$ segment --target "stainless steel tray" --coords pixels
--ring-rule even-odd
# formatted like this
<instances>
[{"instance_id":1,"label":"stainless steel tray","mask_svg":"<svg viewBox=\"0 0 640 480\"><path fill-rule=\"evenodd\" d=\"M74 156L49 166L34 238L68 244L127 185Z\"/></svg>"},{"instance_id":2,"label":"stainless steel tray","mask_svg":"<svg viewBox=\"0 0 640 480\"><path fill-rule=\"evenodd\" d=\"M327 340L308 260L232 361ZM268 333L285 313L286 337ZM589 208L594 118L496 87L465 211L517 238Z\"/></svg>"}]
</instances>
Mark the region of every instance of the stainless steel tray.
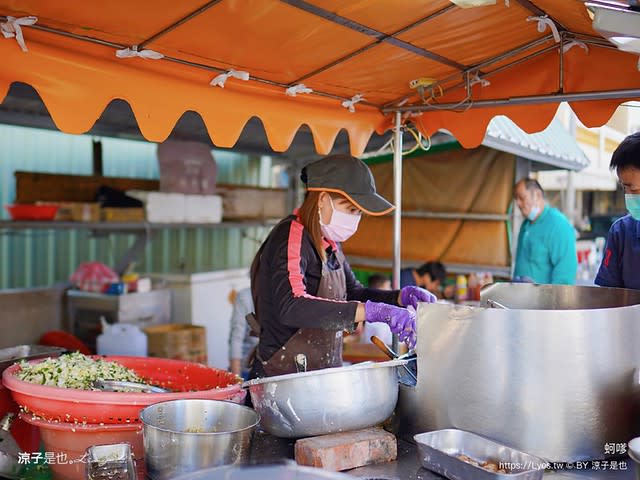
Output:
<instances>
[{"instance_id":1,"label":"stainless steel tray","mask_svg":"<svg viewBox=\"0 0 640 480\"><path fill-rule=\"evenodd\" d=\"M539 458L497 443L475 434L461 430L453 429L442 430L418 434L413 437L417 444L421 463L423 467L453 480L492 480L499 479L538 480L542 479L546 462ZM460 459L457 455L465 455L478 462L489 461L507 467L508 473L495 473Z\"/></svg>"},{"instance_id":2,"label":"stainless steel tray","mask_svg":"<svg viewBox=\"0 0 640 480\"><path fill-rule=\"evenodd\" d=\"M86 450L87 463L86 470L86 480L136 480L137 476L136 471L136 466L132 451L131 445L127 443L99 445L90 446Z\"/></svg>"},{"instance_id":3,"label":"stainless steel tray","mask_svg":"<svg viewBox=\"0 0 640 480\"><path fill-rule=\"evenodd\" d=\"M7 368L12 365L17 361L22 360L31 360L39 358L52 357L57 357L61 354L67 351L66 349L52 346L32 345L19 345L17 346L0 349L0 374Z\"/></svg>"}]
</instances>

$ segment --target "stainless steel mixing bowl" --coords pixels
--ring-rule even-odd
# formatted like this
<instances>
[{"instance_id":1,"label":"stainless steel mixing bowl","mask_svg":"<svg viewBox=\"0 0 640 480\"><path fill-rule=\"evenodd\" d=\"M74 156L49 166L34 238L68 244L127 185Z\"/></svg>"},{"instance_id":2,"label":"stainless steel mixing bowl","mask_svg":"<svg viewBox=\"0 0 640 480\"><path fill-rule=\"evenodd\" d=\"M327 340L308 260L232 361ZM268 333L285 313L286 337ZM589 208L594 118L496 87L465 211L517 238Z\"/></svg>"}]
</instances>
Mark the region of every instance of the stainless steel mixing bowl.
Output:
<instances>
[{"instance_id":1,"label":"stainless steel mixing bowl","mask_svg":"<svg viewBox=\"0 0 640 480\"><path fill-rule=\"evenodd\" d=\"M183 474L207 468L224 465L245 463L249 460L250 444L254 430L260 419L257 413L249 408L232 402L213 400L186 399L170 401L154 404L142 410L140 416L143 426L145 459L148 475L154 480L165 480Z\"/></svg>"},{"instance_id":2,"label":"stainless steel mixing bowl","mask_svg":"<svg viewBox=\"0 0 640 480\"><path fill-rule=\"evenodd\" d=\"M406 364L409 360L395 360L379 363L367 362L346 367L332 368L270 377L248 381L242 387L248 387L254 407L261 417L261 426L270 433L279 437L292 438L327 434L370 427L382 422L388 418L394 410L398 396L398 378L397 367Z\"/></svg>"}]
</instances>

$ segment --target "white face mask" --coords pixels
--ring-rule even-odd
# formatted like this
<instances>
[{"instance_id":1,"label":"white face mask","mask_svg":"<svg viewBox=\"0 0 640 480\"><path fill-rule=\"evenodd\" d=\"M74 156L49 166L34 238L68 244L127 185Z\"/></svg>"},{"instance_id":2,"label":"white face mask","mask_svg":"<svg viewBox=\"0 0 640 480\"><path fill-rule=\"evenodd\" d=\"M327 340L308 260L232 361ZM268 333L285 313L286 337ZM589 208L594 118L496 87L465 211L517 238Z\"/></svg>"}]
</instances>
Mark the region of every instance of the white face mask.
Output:
<instances>
[{"instance_id":1,"label":"white face mask","mask_svg":"<svg viewBox=\"0 0 640 480\"><path fill-rule=\"evenodd\" d=\"M328 224L323 224L320 209L319 211L321 230L324 237L335 242L344 242L354 234L357 230L361 215L359 214L349 214L335 209L331 197L329 197L332 210L332 214Z\"/></svg>"},{"instance_id":2,"label":"white face mask","mask_svg":"<svg viewBox=\"0 0 640 480\"><path fill-rule=\"evenodd\" d=\"M532 206L528 215L527 216L528 219L532 222L536 220L541 211L539 207L537 206Z\"/></svg>"}]
</instances>

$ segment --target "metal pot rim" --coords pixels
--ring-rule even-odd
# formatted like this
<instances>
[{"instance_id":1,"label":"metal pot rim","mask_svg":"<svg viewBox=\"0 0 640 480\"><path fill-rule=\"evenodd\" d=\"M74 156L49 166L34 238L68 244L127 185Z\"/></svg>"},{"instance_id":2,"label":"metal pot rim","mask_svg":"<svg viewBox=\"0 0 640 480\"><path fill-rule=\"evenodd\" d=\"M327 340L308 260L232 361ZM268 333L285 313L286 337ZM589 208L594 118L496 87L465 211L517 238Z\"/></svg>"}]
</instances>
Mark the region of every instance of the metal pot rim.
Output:
<instances>
[{"instance_id":1,"label":"metal pot rim","mask_svg":"<svg viewBox=\"0 0 640 480\"><path fill-rule=\"evenodd\" d=\"M145 428L151 428L159 431L183 435L208 436L227 435L253 429L260 423L261 417L259 413L252 408L227 400L205 399L177 399L163 402L155 403L144 408L140 413L139 417L144 429ZM232 430L228 430L217 432L189 432L157 426L145 420L145 412L159 406L172 403L174 404L180 402L191 403L195 402L220 403L230 404L237 408L244 409L251 412L255 415L255 421L245 427Z\"/></svg>"},{"instance_id":2,"label":"metal pot rim","mask_svg":"<svg viewBox=\"0 0 640 480\"><path fill-rule=\"evenodd\" d=\"M278 382L314 376L337 374L341 374L350 371L396 367L406 364L413 360L407 359L396 360L381 362L364 362L344 367L335 367L296 373L260 378L247 381L242 384L242 388L249 388L253 386L274 382Z\"/></svg>"}]
</instances>

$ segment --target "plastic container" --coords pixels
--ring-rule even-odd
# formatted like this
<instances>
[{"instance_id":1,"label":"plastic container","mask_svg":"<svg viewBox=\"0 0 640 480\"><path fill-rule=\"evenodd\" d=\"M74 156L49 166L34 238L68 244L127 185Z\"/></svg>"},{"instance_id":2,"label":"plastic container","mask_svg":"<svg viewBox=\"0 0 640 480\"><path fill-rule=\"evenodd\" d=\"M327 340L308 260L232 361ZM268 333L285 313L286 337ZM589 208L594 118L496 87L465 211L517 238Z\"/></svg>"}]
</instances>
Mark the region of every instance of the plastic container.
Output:
<instances>
[{"instance_id":1,"label":"plastic container","mask_svg":"<svg viewBox=\"0 0 640 480\"><path fill-rule=\"evenodd\" d=\"M460 302L468 300L468 295L467 280L466 276L462 275L458 275L456 279L456 289L455 293L456 301Z\"/></svg>"},{"instance_id":2,"label":"plastic container","mask_svg":"<svg viewBox=\"0 0 640 480\"><path fill-rule=\"evenodd\" d=\"M55 205L43 205L21 204L14 204L10 205L5 205L6 210L10 213L11 219L15 221L22 220L45 221L50 221L54 220L59 206Z\"/></svg>"},{"instance_id":3,"label":"plastic container","mask_svg":"<svg viewBox=\"0 0 640 480\"><path fill-rule=\"evenodd\" d=\"M228 400L241 403L246 395L246 391L242 389L237 376L228 371L209 367L195 363L176 360L143 357L107 356L105 360L117 362L133 370L140 376L152 384L173 390L168 393L133 393L92 391L61 388L30 383L17 379L16 374L20 366L15 364L4 371L2 378L3 384L10 390L15 401L30 412L42 418L64 422L77 422L115 424L139 423L139 413L146 406L163 401L192 398L222 400Z\"/></svg>"},{"instance_id":4,"label":"plastic container","mask_svg":"<svg viewBox=\"0 0 640 480\"><path fill-rule=\"evenodd\" d=\"M144 452L142 424L107 425L87 425L63 422L54 422L36 418L28 414L21 414L20 417L26 422L39 428L43 443L45 455L53 453L54 461L48 463L56 480L81 480L85 478L86 465L86 449L94 445L127 443L131 445L138 469L144 469ZM139 471L138 478L143 480L144 476Z\"/></svg>"},{"instance_id":5,"label":"plastic container","mask_svg":"<svg viewBox=\"0 0 640 480\"><path fill-rule=\"evenodd\" d=\"M147 357L147 337L136 325L124 323L118 323L110 324L105 321L103 316L101 319L103 333L98 336L96 342L97 355L119 355Z\"/></svg>"}]
</instances>

